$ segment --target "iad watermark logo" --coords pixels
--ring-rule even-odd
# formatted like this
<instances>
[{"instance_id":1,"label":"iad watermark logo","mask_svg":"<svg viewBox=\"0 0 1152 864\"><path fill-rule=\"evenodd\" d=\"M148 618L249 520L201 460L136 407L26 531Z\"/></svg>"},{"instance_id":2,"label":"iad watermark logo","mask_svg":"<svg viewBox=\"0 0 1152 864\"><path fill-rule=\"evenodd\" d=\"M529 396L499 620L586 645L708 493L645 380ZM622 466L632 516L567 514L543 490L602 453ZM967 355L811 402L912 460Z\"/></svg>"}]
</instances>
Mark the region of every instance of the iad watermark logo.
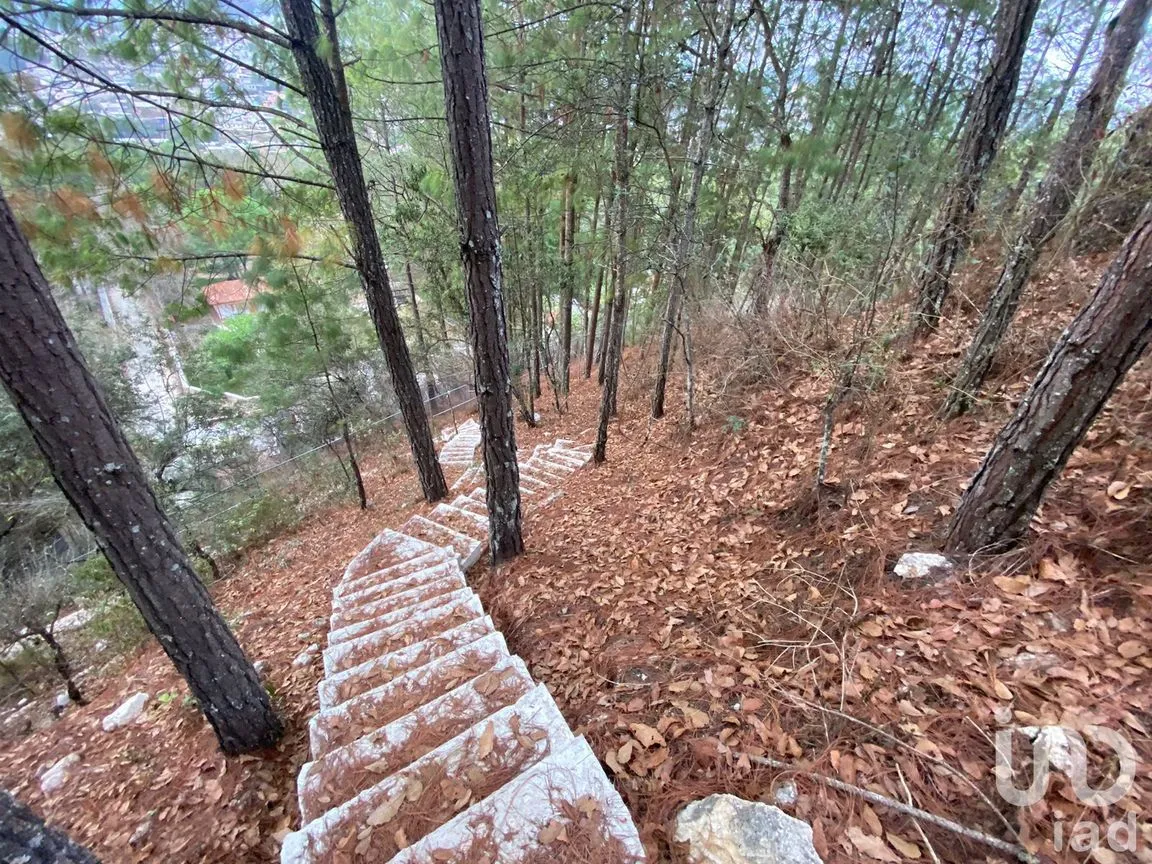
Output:
<instances>
[{"instance_id":1,"label":"iad watermark logo","mask_svg":"<svg viewBox=\"0 0 1152 864\"><path fill-rule=\"evenodd\" d=\"M1088 807L1102 807L1117 803L1130 793L1134 784L1138 761L1135 749L1121 732L1102 726L1090 725L1083 727L1083 734L1072 728L1057 726L1002 728L995 733L996 766L995 771L997 793L1007 802L1018 807L1026 807L1042 801L1048 789L1051 768L1055 768L1067 776L1077 799ZM1070 826L1060 820L1055 821L1053 841L1057 852L1066 848L1080 852L1088 852L1100 846L1105 841L1111 850L1135 852L1139 836L1134 815L1129 812L1126 819L1103 826L1091 821L1078 821ZM1088 749L1084 736L1101 747L1111 749L1116 756L1116 769L1109 781L1099 787L1091 786L1088 779ZM1032 740L1032 780L1025 789L1016 785L1018 771L1013 766L1014 738L1018 733Z\"/></svg>"}]
</instances>

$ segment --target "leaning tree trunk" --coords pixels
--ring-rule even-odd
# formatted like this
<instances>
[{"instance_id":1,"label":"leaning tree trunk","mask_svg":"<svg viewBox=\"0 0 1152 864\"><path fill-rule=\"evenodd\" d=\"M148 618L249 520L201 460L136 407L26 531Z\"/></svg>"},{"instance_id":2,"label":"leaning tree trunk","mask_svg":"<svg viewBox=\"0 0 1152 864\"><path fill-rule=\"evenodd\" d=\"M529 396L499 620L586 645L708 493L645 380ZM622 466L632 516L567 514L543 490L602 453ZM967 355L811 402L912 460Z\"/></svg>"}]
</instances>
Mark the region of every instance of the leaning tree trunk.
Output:
<instances>
[{"instance_id":1,"label":"leaning tree trunk","mask_svg":"<svg viewBox=\"0 0 1152 864\"><path fill-rule=\"evenodd\" d=\"M490 115L486 78L480 0L437 0L434 4L441 58L445 102L470 315L470 331L485 464L491 559L495 565L523 552L519 478L503 294L496 196L493 175Z\"/></svg>"},{"instance_id":2,"label":"leaning tree trunk","mask_svg":"<svg viewBox=\"0 0 1152 864\"><path fill-rule=\"evenodd\" d=\"M48 826L33 812L19 802L7 791L0 789L0 861L24 864L99 864L98 859L59 830Z\"/></svg>"},{"instance_id":3,"label":"leaning tree trunk","mask_svg":"<svg viewBox=\"0 0 1152 864\"><path fill-rule=\"evenodd\" d=\"M950 288L953 272L968 244L970 227L984 181L997 151L1011 111L1026 45L1040 0L1002 0L996 18L997 42L990 67L979 89L973 93L968 112L968 123L955 176L931 237L931 244L917 281L918 294L915 315L915 328L918 335L937 327Z\"/></svg>"},{"instance_id":4,"label":"leaning tree trunk","mask_svg":"<svg viewBox=\"0 0 1152 864\"><path fill-rule=\"evenodd\" d=\"M1116 18L1108 25L1105 48L1090 85L1079 101L1070 127L1051 163L1026 226L1017 239L985 309L976 334L952 386L943 410L944 416L955 416L967 410L990 368L999 345L1016 313L1022 293L1042 247L1064 219L1079 193L1092 164L1113 112L1117 97L1136 47L1140 42L1152 0L1128 0Z\"/></svg>"},{"instance_id":5,"label":"leaning tree trunk","mask_svg":"<svg viewBox=\"0 0 1152 864\"><path fill-rule=\"evenodd\" d=\"M322 150L332 176L336 194L352 240L353 256L389 371L391 382L398 402L425 498L431 502L445 497L447 488L436 454L435 445L410 356L397 312L368 194L338 53L331 64L322 59L321 51L334 52L334 21L327 26L331 32L322 39L311 0L281 0L281 6L291 39L291 50L314 118Z\"/></svg>"},{"instance_id":6,"label":"leaning tree trunk","mask_svg":"<svg viewBox=\"0 0 1152 864\"><path fill-rule=\"evenodd\" d=\"M1080 68L1094 40L1099 23L1105 7L1105 3L1096 3L1089 25L1081 40L1079 48L1067 73L1041 129L1034 135L1029 147L1016 184L1010 192L1002 209L1002 215L1007 218L1014 214L1029 184L1040 159L1041 145L1047 142L1063 112L1064 106L1079 73ZM1047 64L1037 64L1038 69ZM1022 104L1027 100L1019 100Z\"/></svg>"},{"instance_id":7,"label":"leaning tree trunk","mask_svg":"<svg viewBox=\"0 0 1152 864\"><path fill-rule=\"evenodd\" d=\"M59 487L96 540L153 634L188 683L227 754L267 747L279 739L282 729L262 683L197 576L173 528L149 486L145 473L108 407L102 388L90 373L24 237L20 233L6 200L0 193L0 345L0 378L28 427Z\"/></svg>"},{"instance_id":8,"label":"leaning tree trunk","mask_svg":"<svg viewBox=\"0 0 1152 864\"><path fill-rule=\"evenodd\" d=\"M1024 534L1049 485L1058 475L1104 405L1152 339L1152 205L1147 207L1091 298L1060 337L1014 415L1000 433L960 501L947 534L947 551L964 554L998 550L1014 543Z\"/></svg>"}]
</instances>

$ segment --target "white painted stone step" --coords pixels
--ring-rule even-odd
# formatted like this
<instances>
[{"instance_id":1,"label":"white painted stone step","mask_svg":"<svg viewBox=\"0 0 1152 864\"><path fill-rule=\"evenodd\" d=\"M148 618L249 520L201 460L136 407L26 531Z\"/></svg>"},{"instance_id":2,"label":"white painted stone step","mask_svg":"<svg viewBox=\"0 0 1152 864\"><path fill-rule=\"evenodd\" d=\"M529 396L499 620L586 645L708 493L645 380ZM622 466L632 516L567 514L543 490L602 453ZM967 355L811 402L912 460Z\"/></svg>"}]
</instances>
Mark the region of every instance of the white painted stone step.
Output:
<instances>
[{"instance_id":1,"label":"white painted stone step","mask_svg":"<svg viewBox=\"0 0 1152 864\"><path fill-rule=\"evenodd\" d=\"M554 481L553 479L543 477L526 465L519 465L519 477L522 491L542 492L550 489Z\"/></svg>"},{"instance_id":2,"label":"white painted stone step","mask_svg":"<svg viewBox=\"0 0 1152 864\"><path fill-rule=\"evenodd\" d=\"M407 606L384 616L386 623L376 629L330 644L323 652L325 674L329 675L408 645L424 640L483 614L479 599L470 588L465 587L414 606Z\"/></svg>"},{"instance_id":3,"label":"white painted stone step","mask_svg":"<svg viewBox=\"0 0 1152 864\"><path fill-rule=\"evenodd\" d=\"M472 537L438 524L418 515L413 515L401 528L406 532L411 532L416 536L438 545L451 548L458 558L461 568L466 570L478 560L484 549L484 544Z\"/></svg>"},{"instance_id":4,"label":"white painted stone step","mask_svg":"<svg viewBox=\"0 0 1152 864\"><path fill-rule=\"evenodd\" d=\"M450 562L456 563L453 554L438 547L436 551L410 559L387 568L343 581L335 587L333 593L335 598L340 598L357 592L369 586L386 584L418 572Z\"/></svg>"},{"instance_id":5,"label":"white painted stone step","mask_svg":"<svg viewBox=\"0 0 1152 864\"><path fill-rule=\"evenodd\" d=\"M390 864L424 864L461 859L477 840L483 840L491 831L498 850L498 864L516 864L528 851L540 847L540 831L553 819L564 819L563 803L574 805L579 801L595 801L609 835L619 840L624 850L639 862L644 861L644 850L629 812L583 737L574 739L509 782L501 789L468 809L392 858ZM445 858L437 853L449 849L455 857Z\"/></svg>"},{"instance_id":6,"label":"white painted stone step","mask_svg":"<svg viewBox=\"0 0 1152 864\"><path fill-rule=\"evenodd\" d=\"M589 457L584 454L568 450L561 448L551 447L544 452L545 458L555 462L567 465L575 470L587 463Z\"/></svg>"},{"instance_id":7,"label":"white painted stone step","mask_svg":"<svg viewBox=\"0 0 1152 864\"><path fill-rule=\"evenodd\" d=\"M560 483L564 481L569 473L567 469L562 470L558 470L546 464L545 461L537 457L533 457L521 464L521 474L525 470L529 471L534 475L542 479L552 485Z\"/></svg>"},{"instance_id":8,"label":"white painted stone step","mask_svg":"<svg viewBox=\"0 0 1152 864\"><path fill-rule=\"evenodd\" d=\"M416 604L439 594L454 590L465 585L463 572L457 564L454 568L446 568L442 571L430 575L428 581L418 583L402 591L393 590L392 585L373 586L339 600L329 626L335 625L338 629L353 623L382 615L399 608Z\"/></svg>"},{"instance_id":9,"label":"white painted stone step","mask_svg":"<svg viewBox=\"0 0 1152 864\"><path fill-rule=\"evenodd\" d=\"M451 489L465 488L475 483L483 482L484 478L484 472L482 466L476 465L472 465L452 484Z\"/></svg>"},{"instance_id":10,"label":"white painted stone step","mask_svg":"<svg viewBox=\"0 0 1152 864\"><path fill-rule=\"evenodd\" d=\"M344 580L354 579L430 553L435 553L437 544L432 544L390 529L381 532L350 562L345 571Z\"/></svg>"},{"instance_id":11,"label":"white painted stone step","mask_svg":"<svg viewBox=\"0 0 1152 864\"><path fill-rule=\"evenodd\" d=\"M410 617L427 614L431 614L442 606L456 602L468 596L471 589L464 587L417 603L408 605L329 631L327 643L331 646L406 622Z\"/></svg>"},{"instance_id":12,"label":"white painted stone step","mask_svg":"<svg viewBox=\"0 0 1152 864\"><path fill-rule=\"evenodd\" d=\"M453 507L468 511L482 518L487 525L488 516L486 506L486 502L484 499L478 500L472 497L459 495L451 502Z\"/></svg>"},{"instance_id":13,"label":"white painted stone step","mask_svg":"<svg viewBox=\"0 0 1152 864\"><path fill-rule=\"evenodd\" d=\"M508 769L527 769L553 750L561 750L573 735L546 689L539 686L512 705L506 706L403 768L284 838L281 864L315 864L329 860L337 850L353 850L352 862L385 861L401 851L395 842L394 829L385 824L373 827L370 816L380 807L393 812L390 820L403 820L418 812L422 818L409 825L408 842L414 842L437 829L452 817L458 798L480 800L501 787L491 788ZM431 803L441 792L441 781L450 784L451 793L434 808Z\"/></svg>"},{"instance_id":14,"label":"white painted stone step","mask_svg":"<svg viewBox=\"0 0 1152 864\"><path fill-rule=\"evenodd\" d=\"M487 518L447 504L437 504L428 516L431 521L482 542L486 542L488 538L488 529Z\"/></svg>"},{"instance_id":15,"label":"white painted stone step","mask_svg":"<svg viewBox=\"0 0 1152 864\"><path fill-rule=\"evenodd\" d=\"M382 686L362 694L333 708L319 711L309 722L310 745L314 757L320 757L330 750L353 741L401 717L420 706L450 691L460 684L491 668L509 656L502 634L495 632L439 658L434 662L410 671Z\"/></svg>"},{"instance_id":16,"label":"white painted stone step","mask_svg":"<svg viewBox=\"0 0 1152 864\"><path fill-rule=\"evenodd\" d=\"M334 749L315 761L302 766L298 779L298 795L303 825L332 807L337 806L447 740L454 737L504 705L511 704L536 686L519 656L509 656L486 671L406 715L351 743Z\"/></svg>"},{"instance_id":17,"label":"white painted stone step","mask_svg":"<svg viewBox=\"0 0 1152 864\"><path fill-rule=\"evenodd\" d=\"M321 681L319 687L321 710L336 707L364 693L384 685L409 671L434 663L438 659L496 632L489 616L481 616L470 620L425 640L339 670Z\"/></svg>"}]
</instances>

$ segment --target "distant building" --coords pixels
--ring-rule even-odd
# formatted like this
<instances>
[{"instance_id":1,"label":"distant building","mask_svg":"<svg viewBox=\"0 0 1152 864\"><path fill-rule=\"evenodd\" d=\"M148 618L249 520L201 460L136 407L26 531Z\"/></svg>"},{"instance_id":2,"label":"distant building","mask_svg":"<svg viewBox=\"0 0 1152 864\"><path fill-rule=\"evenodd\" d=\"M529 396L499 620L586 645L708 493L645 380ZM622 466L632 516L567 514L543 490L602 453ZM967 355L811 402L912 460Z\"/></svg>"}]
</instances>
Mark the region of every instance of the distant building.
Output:
<instances>
[{"instance_id":1,"label":"distant building","mask_svg":"<svg viewBox=\"0 0 1152 864\"><path fill-rule=\"evenodd\" d=\"M240 279L234 279L207 285L203 291L204 297L211 309L213 319L219 321L247 312L253 311L255 296L267 289L263 282L252 285Z\"/></svg>"}]
</instances>

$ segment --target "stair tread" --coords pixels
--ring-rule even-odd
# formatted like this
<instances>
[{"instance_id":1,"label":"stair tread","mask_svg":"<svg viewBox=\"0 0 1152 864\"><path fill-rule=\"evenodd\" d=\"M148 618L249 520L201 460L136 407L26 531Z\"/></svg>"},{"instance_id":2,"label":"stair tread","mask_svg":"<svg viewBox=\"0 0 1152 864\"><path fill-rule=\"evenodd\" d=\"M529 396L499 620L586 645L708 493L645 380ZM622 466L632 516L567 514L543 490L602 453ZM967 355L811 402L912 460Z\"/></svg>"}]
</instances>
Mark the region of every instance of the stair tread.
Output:
<instances>
[{"instance_id":1,"label":"stair tread","mask_svg":"<svg viewBox=\"0 0 1152 864\"><path fill-rule=\"evenodd\" d=\"M416 842L453 817L458 799L479 801L501 788L510 777L515 777L572 738L570 730L546 689L538 686L512 705L505 706L338 806L332 808L284 840L288 860L303 862L330 861L336 851L353 849L352 862L385 861L401 851L394 837L396 823L404 823L408 842ZM382 805L392 813L389 827L373 828L368 817Z\"/></svg>"},{"instance_id":2,"label":"stair tread","mask_svg":"<svg viewBox=\"0 0 1152 864\"><path fill-rule=\"evenodd\" d=\"M384 529L348 564L344 574L344 581L375 572L423 555L437 552L436 544L431 544L396 530Z\"/></svg>"},{"instance_id":3,"label":"stair tread","mask_svg":"<svg viewBox=\"0 0 1152 864\"><path fill-rule=\"evenodd\" d=\"M345 668L321 682L320 687L322 708L335 707L364 693L380 687L410 671L433 663L440 658L496 632L489 616L481 616L464 622L458 626L425 640Z\"/></svg>"},{"instance_id":4,"label":"stair tread","mask_svg":"<svg viewBox=\"0 0 1152 864\"><path fill-rule=\"evenodd\" d=\"M453 603L462 599L472 592L470 588L462 587L441 595L437 595L419 602L402 606L376 616L370 617L329 631L328 636L329 647L404 623L412 616L430 614L444 605Z\"/></svg>"},{"instance_id":5,"label":"stair tread","mask_svg":"<svg viewBox=\"0 0 1152 864\"><path fill-rule=\"evenodd\" d=\"M486 671L396 720L303 766L298 779L298 795L304 824L404 766L411 759L421 755L420 748L430 749L462 732L478 720L518 698L536 686L520 658L510 655Z\"/></svg>"},{"instance_id":6,"label":"stair tread","mask_svg":"<svg viewBox=\"0 0 1152 864\"><path fill-rule=\"evenodd\" d=\"M443 575L400 592L389 592L385 586L375 589L366 589L364 593L350 600L338 609L329 624L338 623L338 630L349 624L379 616L398 609L417 604L431 598L466 586L463 573L458 567L454 570L447 570Z\"/></svg>"},{"instance_id":7,"label":"stair tread","mask_svg":"<svg viewBox=\"0 0 1152 864\"><path fill-rule=\"evenodd\" d=\"M451 653L440 657L434 662L405 673L389 682L330 709L323 709L310 720L309 733L313 756L318 757L336 747L349 743L447 692L464 681L474 677L509 655L502 634L494 632Z\"/></svg>"}]
</instances>

